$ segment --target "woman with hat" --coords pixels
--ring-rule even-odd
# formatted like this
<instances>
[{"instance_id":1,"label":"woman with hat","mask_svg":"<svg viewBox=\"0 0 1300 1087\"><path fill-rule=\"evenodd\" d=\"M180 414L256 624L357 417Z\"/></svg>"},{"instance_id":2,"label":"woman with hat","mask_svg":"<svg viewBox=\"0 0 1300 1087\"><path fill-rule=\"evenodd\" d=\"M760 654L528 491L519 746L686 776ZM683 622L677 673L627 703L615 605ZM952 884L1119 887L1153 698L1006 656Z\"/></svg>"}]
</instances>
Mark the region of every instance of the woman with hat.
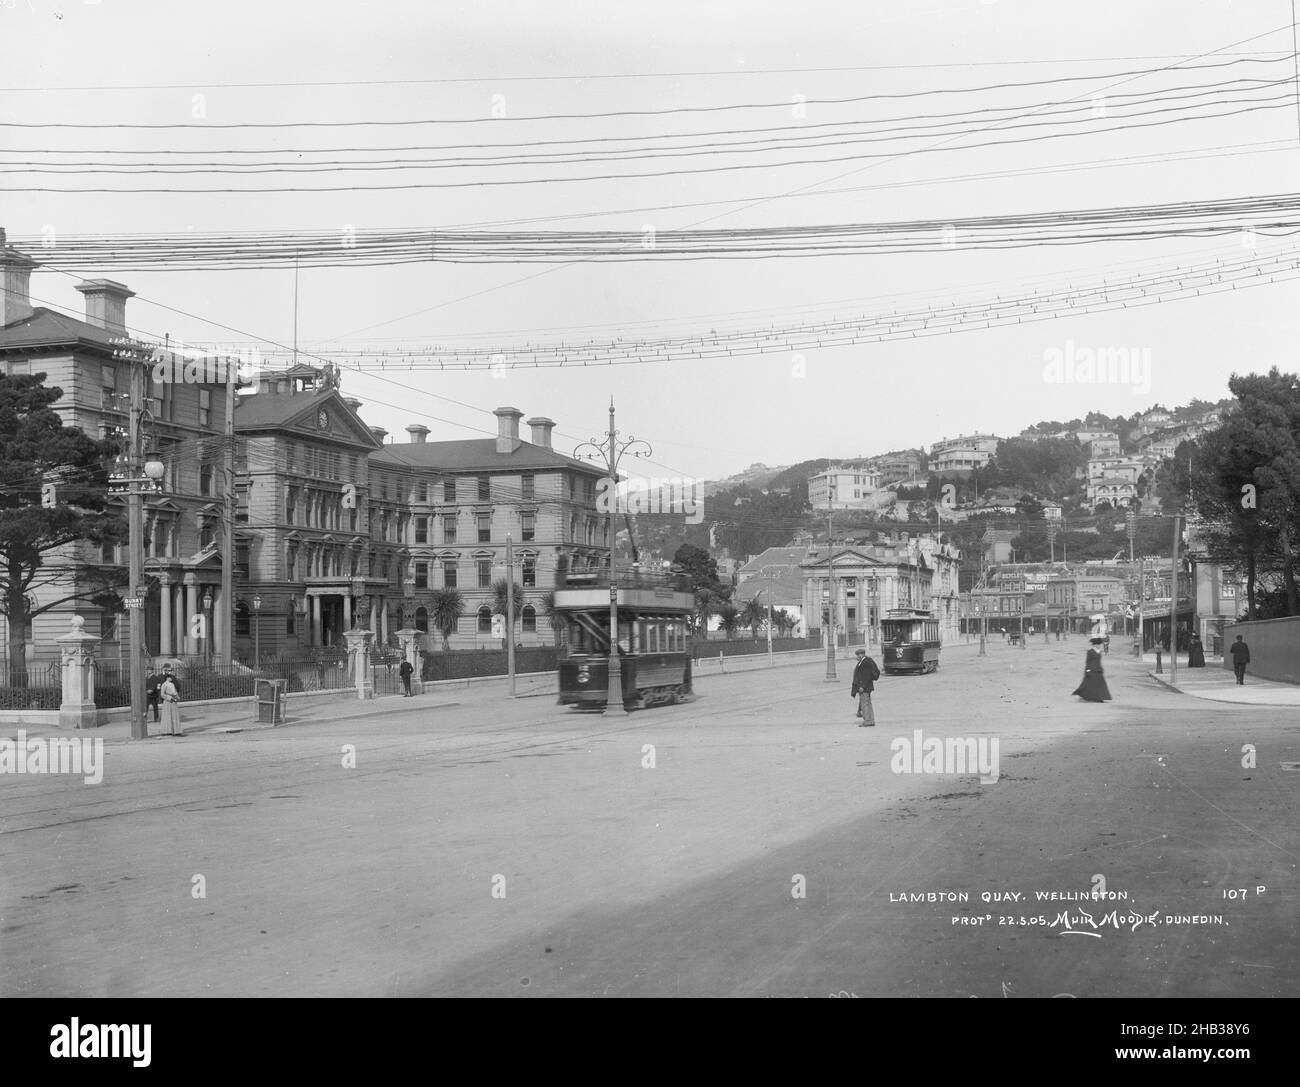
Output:
<instances>
[{"instance_id":1,"label":"woman with hat","mask_svg":"<svg viewBox=\"0 0 1300 1087\"><path fill-rule=\"evenodd\" d=\"M1088 702L1102 702L1111 700L1111 696L1103 674L1100 649L1104 639L1098 637L1092 637L1086 658L1084 679L1073 694Z\"/></svg>"}]
</instances>

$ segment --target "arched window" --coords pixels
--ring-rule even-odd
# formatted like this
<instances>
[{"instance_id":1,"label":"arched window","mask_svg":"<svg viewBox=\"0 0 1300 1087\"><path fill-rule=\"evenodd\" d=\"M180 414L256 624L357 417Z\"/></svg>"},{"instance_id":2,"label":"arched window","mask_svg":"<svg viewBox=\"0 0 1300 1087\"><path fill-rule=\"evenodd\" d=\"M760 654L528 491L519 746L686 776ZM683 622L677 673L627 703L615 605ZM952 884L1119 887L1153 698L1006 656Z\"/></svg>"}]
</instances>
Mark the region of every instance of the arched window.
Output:
<instances>
[{"instance_id":1,"label":"arched window","mask_svg":"<svg viewBox=\"0 0 1300 1087\"><path fill-rule=\"evenodd\" d=\"M536 633L536 609L531 605L525 605L522 610L521 616L522 620L522 631L525 633Z\"/></svg>"},{"instance_id":2,"label":"arched window","mask_svg":"<svg viewBox=\"0 0 1300 1087\"><path fill-rule=\"evenodd\" d=\"M492 615L491 610L488 606L484 605L478 609L477 618L477 629L479 634L491 634L492 630Z\"/></svg>"},{"instance_id":3,"label":"arched window","mask_svg":"<svg viewBox=\"0 0 1300 1087\"><path fill-rule=\"evenodd\" d=\"M428 612L426 608L422 606L416 609L415 616L415 628L422 632L427 633L429 629L429 623Z\"/></svg>"},{"instance_id":4,"label":"arched window","mask_svg":"<svg viewBox=\"0 0 1300 1087\"><path fill-rule=\"evenodd\" d=\"M250 609L248 604L241 600L236 604L234 630L236 636L246 637L250 635Z\"/></svg>"}]
</instances>

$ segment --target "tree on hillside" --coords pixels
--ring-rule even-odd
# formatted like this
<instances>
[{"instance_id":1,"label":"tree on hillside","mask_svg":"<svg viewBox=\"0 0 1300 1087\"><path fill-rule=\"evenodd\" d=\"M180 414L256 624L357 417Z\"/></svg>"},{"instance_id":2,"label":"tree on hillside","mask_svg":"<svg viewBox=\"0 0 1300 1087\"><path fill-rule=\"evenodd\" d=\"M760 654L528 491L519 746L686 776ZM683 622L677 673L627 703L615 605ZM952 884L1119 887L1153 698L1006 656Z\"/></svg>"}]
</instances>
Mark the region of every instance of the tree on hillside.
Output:
<instances>
[{"instance_id":1,"label":"tree on hillside","mask_svg":"<svg viewBox=\"0 0 1300 1087\"><path fill-rule=\"evenodd\" d=\"M63 390L45 385L45 373L29 375L0 375L0 613L7 619L9 667L17 671L14 682L25 682L25 627L37 615L78 599L108 607L119 601L118 592L127 585L127 573L119 567L82 566L74 577L61 558L80 544L103 545L127 542L127 521L108 502L109 464L120 447L114 440L96 441L77 428L65 426L52 405L62 397Z\"/></svg>"}]
</instances>

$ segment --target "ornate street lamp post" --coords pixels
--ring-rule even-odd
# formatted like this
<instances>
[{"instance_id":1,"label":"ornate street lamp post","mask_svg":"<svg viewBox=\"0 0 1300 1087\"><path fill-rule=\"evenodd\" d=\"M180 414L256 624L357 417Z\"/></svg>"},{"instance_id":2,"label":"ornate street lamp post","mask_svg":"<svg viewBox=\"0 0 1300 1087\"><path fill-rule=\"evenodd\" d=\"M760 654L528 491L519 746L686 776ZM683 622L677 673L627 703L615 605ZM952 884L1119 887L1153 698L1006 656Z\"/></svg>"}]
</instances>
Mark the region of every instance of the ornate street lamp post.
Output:
<instances>
[{"instance_id":1,"label":"ornate street lamp post","mask_svg":"<svg viewBox=\"0 0 1300 1087\"><path fill-rule=\"evenodd\" d=\"M605 500L611 504L607 511L608 521L610 612L610 643L608 661L608 687L606 713L626 713L623 699L618 637L617 572L615 560L615 539L614 516L617 505L618 466L622 456L629 453L635 457L649 457L654 452L649 444L630 435L626 440L620 440L615 424L615 408L611 397L608 429L604 442L594 438L578 446L574 453L575 458L589 460L604 459L610 485Z\"/></svg>"},{"instance_id":2,"label":"ornate street lamp post","mask_svg":"<svg viewBox=\"0 0 1300 1087\"><path fill-rule=\"evenodd\" d=\"M204 634L204 647L203 652L206 659L210 664L212 655L212 627L213 617L212 613L213 603L213 595L210 587L205 589L202 598L202 605L205 617Z\"/></svg>"},{"instance_id":3,"label":"ornate street lamp post","mask_svg":"<svg viewBox=\"0 0 1300 1087\"><path fill-rule=\"evenodd\" d=\"M254 634L255 652L254 656L255 662L254 666L256 671L260 666L260 608L262 603L262 599L259 593L255 593L252 599L252 604L254 615Z\"/></svg>"}]
</instances>

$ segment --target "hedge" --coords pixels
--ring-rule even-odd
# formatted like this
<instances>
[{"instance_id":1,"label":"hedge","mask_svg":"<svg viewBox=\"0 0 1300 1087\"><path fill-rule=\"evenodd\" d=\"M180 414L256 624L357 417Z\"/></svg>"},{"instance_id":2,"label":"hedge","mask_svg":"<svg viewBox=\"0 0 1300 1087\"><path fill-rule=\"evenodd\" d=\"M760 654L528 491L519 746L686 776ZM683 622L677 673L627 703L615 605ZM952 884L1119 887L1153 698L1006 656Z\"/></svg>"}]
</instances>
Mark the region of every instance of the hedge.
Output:
<instances>
[{"instance_id":1,"label":"hedge","mask_svg":"<svg viewBox=\"0 0 1300 1087\"><path fill-rule=\"evenodd\" d=\"M445 650L424 654L421 681L433 681L493 676L503 676L508 674L507 654L505 650ZM558 665L555 647L523 647L515 651L516 673L554 671Z\"/></svg>"}]
</instances>

